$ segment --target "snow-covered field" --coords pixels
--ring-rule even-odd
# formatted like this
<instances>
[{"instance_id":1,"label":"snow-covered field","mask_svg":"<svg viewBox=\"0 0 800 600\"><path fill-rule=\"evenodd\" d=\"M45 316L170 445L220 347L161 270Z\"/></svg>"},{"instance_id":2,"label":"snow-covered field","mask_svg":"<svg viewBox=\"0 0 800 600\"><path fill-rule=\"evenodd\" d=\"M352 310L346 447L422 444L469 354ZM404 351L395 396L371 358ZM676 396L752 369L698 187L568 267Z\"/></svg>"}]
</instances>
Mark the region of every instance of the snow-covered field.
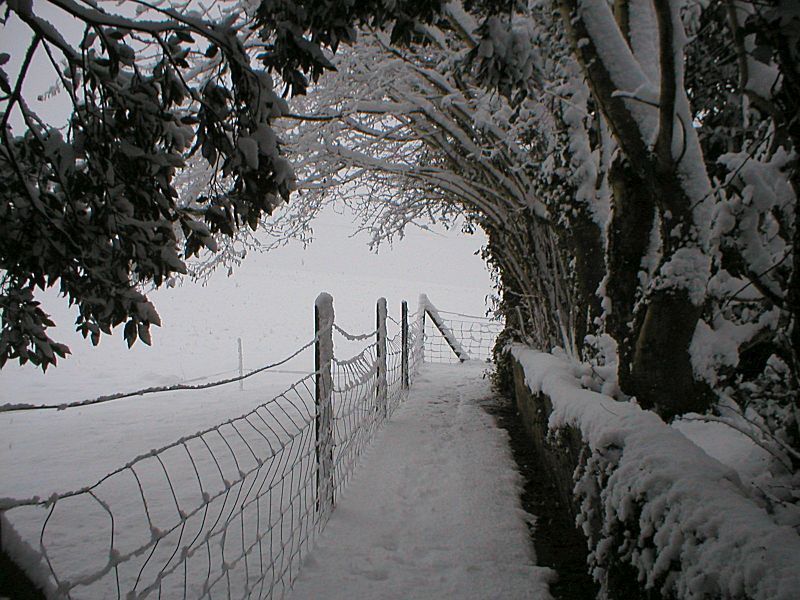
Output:
<instances>
[{"instance_id":1,"label":"snow-covered field","mask_svg":"<svg viewBox=\"0 0 800 600\"><path fill-rule=\"evenodd\" d=\"M315 242L307 249L294 245L265 254L252 254L231 278L219 271L205 287L189 284L151 294L164 326L154 331L152 349L138 344L128 351L120 333L93 348L70 329L73 318L64 303L50 300L45 306L59 325L53 337L70 345L73 355L45 375L33 369L7 365L0 373L0 403L33 403L60 404L112 393L181 382L197 382L234 376L238 369L237 337L243 340L245 371L284 358L313 338L313 303L320 291L333 294L337 324L354 333L374 330L376 298L387 297L390 315L399 319L400 300L407 299L413 312L420 292L441 308L479 315L485 312L485 296L490 293L489 279L481 260L473 254L485 240L439 229L434 232L411 231L406 238L376 255L367 251L365 237L348 238L352 230L348 217L328 212L318 222ZM311 349L284 366L246 380L242 391L234 384L201 392L187 391L130 398L92 407L55 411L0 414L0 498L44 497L89 485L137 456L244 413L275 396L314 367ZM96 541L90 530L77 537L79 546L69 548L77 557ZM336 356L347 357L363 344L338 339ZM19 527L33 537L36 528ZM35 548L39 539L28 539Z\"/></svg>"}]
</instances>

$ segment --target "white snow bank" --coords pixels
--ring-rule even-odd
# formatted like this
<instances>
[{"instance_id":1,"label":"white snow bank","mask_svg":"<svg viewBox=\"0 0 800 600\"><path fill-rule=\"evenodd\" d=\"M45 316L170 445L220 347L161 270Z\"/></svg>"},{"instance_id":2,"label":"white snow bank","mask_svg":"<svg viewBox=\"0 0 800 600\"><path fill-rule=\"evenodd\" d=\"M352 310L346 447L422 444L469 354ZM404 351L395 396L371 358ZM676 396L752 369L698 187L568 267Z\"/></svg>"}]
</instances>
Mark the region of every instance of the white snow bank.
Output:
<instances>
[{"instance_id":1,"label":"white snow bank","mask_svg":"<svg viewBox=\"0 0 800 600\"><path fill-rule=\"evenodd\" d=\"M695 419L696 415L687 415L687 418L676 419L670 425L677 429L706 452L710 456L718 460L736 471L743 482L751 487L756 486L768 487L775 478L770 468L774 459L766 449L754 443L748 436L723 422L701 421Z\"/></svg>"},{"instance_id":2,"label":"white snow bank","mask_svg":"<svg viewBox=\"0 0 800 600\"><path fill-rule=\"evenodd\" d=\"M578 519L590 541L590 560L595 567L594 576L602 583L607 568L616 561L630 562L638 569L640 581L681 598L742 598L788 600L796 598L800 583L800 537L791 527L779 525L749 497L736 472L705 453L676 429L665 424L655 413L642 410L636 404L619 402L601 394L581 388L574 374L575 365L564 359L515 344L511 353L524 368L526 383L533 393L543 393L551 399L553 408L548 427L553 431L568 425L578 429L593 455L578 470L575 491L582 504Z\"/></svg>"}]
</instances>

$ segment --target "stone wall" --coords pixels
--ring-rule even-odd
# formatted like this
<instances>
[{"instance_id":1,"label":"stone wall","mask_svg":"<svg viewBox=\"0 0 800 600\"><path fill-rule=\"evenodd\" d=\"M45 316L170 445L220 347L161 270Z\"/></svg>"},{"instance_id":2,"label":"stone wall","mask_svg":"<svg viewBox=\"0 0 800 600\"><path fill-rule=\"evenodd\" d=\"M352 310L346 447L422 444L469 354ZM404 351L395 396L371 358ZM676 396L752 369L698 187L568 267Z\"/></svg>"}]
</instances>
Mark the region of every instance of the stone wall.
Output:
<instances>
[{"instance_id":1,"label":"stone wall","mask_svg":"<svg viewBox=\"0 0 800 600\"><path fill-rule=\"evenodd\" d=\"M576 469L582 468L590 452L577 429L568 426L553 432L549 431L548 422L552 409L550 398L543 393L533 394L525 381L523 367L511 357L514 380L514 396L519 416L533 446L538 468L546 472L555 492L553 500L559 510L568 513L564 521L575 524L581 509L574 493ZM614 600L659 600L663 597L653 590L645 590L638 580L636 569L631 565L620 560L612 560L603 578L602 587L605 596ZM589 572L588 558L591 542L584 534L585 528L575 527L563 531L563 551L573 553L572 559L581 558ZM572 596L568 594L564 597L585 600L585 596ZM600 528L599 521L594 527Z\"/></svg>"}]
</instances>

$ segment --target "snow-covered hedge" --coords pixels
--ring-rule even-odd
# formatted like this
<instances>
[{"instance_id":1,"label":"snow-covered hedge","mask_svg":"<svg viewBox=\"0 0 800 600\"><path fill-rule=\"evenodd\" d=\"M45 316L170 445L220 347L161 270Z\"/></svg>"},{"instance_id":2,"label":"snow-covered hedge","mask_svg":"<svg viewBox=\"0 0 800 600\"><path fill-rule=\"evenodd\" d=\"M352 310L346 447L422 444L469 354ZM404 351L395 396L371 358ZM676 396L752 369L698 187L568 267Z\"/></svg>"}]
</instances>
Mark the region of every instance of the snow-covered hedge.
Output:
<instances>
[{"instance_id":1,"label":"snow-covered hedge","mask_svg":"<svg viewBox=\"0 0 800 600\"><path fill-rule=\"evenodd\" d=\"M720 598L733 599L794 600L800 589L800 535L790 527L777 524L749 493L736 472L715 459L653 413L581 387L575 365L564 359L516 344L510 351L524 371L525 382L532 393L549 396L553 407L547 425L552 433L569 426L578 430L589 452L576 470L574 492L581 510L577 519L588 540L590 565L603 590L609 590L609 569L623 562L638 570L639 584L668 596L683 599Z\"/></svg>"}]
</instances>

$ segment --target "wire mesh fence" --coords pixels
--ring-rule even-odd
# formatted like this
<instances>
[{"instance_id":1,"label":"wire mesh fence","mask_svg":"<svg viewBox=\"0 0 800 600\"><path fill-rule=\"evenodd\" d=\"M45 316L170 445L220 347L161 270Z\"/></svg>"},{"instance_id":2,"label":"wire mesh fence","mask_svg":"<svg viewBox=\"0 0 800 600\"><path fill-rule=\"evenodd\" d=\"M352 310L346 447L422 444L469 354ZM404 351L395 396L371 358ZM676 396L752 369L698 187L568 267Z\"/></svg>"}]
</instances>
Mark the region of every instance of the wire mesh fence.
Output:
<instances>
[{"instance_id":1,"label":"wire mesh fence","mask_svg":"<svg viewBox=\"0 0 800 600\"><path fill-rule=\"evenodd\" d=\"M373 435L405 397L404 371L412 378L422 360L422 325L415 316L407 330L381 342L380 336L348 360L332 356L332 337L335 332L351 341L375 339L378 331L353 336L334 324L332 320L318 332L315 341L331 338L330 352L314 370L281 393L247 413L138 456L90 486L42 499L0 500L3 544L51 598L87 599L190 598L280 598L289 589L303 559L330 515L335 494L348 481L358 458ZM320 381L330 372L329 404L320 403Z\"/></svg>"},{"instance_id":2,"label":"wire mesh fence","mask_svg":"<svg viewBox=\"0 0 800 600\"><path fill-rule=\"evenodd\" d=\"M360 456L378 428L399 406L424 359L431 362L459 362L454 346L472 359L489 360L499 325L487 319L437 311L426 299L409 319L405 302L400 322L386 315L385 300L378 301L377 330L355 336L334 323L332 298L322 293L317 303L326 297L330 307L317 315L316 337L291 356L314 344L316 351L315 370L291 385L288 389L246 413L142 454L86 487L40 499L0 499L0 518L3 546L50 598L95 599L281 598L289 590L304 557L328 519L339 491L348 481ZM334 335L343 345L366 344L347 360L333 355ZM74 404L83 407L127 396L121 394ZM35 410L53 407L18 405L7 410ZM206 387L235 382L239 377L202 385ZM141 394L165 391L150 387ZM278 367L286 360L256 370Z\"/></svg>"},{"instance_id":3,"label":"wire mesh fence","mask_svg":"<svg viewBox=\"0 0 800 600\"><path fill-rule=\"evenodd\" d=\"M377 345L373 344L351 359L333 361L333 457L334 489L336 493L346 483L353 471L357 459L376 431L401 403L406 391L403 387L401 372L402 350L399 333L387 341L387 386L383 391L378 384ZM417 372L422 360L420 341L421 324L416 320L409 328L409 369L412 374Z\"/></svg>"},{"instance_id":4,"label":"wire mesh fence","mask_svg":"<svg viewBox=\"0 0 800 600\"><path fill-rule=\"evenodd\" d=\"M469 360L491 361L493 348L498 335L502 330L502 324L489 318L442 311L435 311L434 315L426 314L424 321L424 361L435 363L456 363L461 362L461 358L456 351L466 353Z\"/></svg>"},{"instance_id":5,"label":"wire mesh fence","mask_svg":"<svg viewBox=\"0 0 800 600\"><path fill-rule=\"evenodd\" d=\"M272 597L288 585L319 521L314 502L314 375L306 376L281 394L248 413L138 457L88 487L6 511L8 515L28 529L42 523L38 535L39 569L48 576L37 580L51 598L226 598Z\"/></svg>"}]
</instances>

